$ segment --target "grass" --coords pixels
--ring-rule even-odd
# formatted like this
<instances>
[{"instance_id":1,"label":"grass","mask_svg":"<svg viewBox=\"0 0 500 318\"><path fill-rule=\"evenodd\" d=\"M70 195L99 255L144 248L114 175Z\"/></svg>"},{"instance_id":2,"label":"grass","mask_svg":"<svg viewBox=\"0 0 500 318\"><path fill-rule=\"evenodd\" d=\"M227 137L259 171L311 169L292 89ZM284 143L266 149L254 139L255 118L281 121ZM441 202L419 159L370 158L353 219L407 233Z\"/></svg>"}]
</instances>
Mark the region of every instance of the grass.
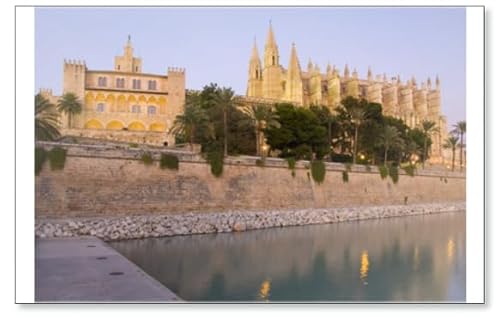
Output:
<instances>
[{"instance_id":1,"label":"grass","mask_svg":"<svg viewBox=\"0 0 500 318\"><path fill-rule=\"evenodd\" d=\"M64 169L66 158L66 150L59 147L55 147L49 151L48 154L48 158L50 162L51 170L60 170Z\"/></svg>"}]
</instances>

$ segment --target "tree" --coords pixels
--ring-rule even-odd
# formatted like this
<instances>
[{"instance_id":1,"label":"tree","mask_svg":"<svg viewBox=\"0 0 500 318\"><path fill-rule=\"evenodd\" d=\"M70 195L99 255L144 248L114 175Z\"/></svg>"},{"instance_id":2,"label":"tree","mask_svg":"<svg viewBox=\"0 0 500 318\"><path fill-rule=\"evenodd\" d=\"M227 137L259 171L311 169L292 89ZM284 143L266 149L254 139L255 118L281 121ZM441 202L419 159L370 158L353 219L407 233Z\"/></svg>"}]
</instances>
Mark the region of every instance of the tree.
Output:
<instances>
[{"instance_id":1,"label":"tree","mask_svg":"<svg viewBox=\"0 0 500 318\"><path fill-rule=\"evenodd\" d=\"M243 113L247 115L252 122L255 128L256 142L256 153L258 156L261 155L261 151L262 143L261 145L262 137L262 132L265 127L279 127L279 123L277 120L276 116L269 105L261 104L251 104L246 106L241 109Z\"/></svg>"},{"instance_id":2,"label":"tree","mask_svg":"<svg viewBox=\"0 0 500 318\"><path fill-rule=\"evenodd\" d=\"M72 128L72 118L73 116L82 112L82 104L81 102L75 94L71 92L68 92L61 96L61 98L59 99L57 107L59 112L62 112L68 115L68 128Z\"/></svg>"},{"instance_id":3,"label":"tree","mask_svg":"<svg viewBox=\"0 0 500 318\"><path fill-rule=\"evenodd\" d=\"M353 153L353 164L356 164L357 158L357 152L358 136L359 128L363 122L366 118L367 114L365 110L362 108L358 106L359 107L353 107L347 110L348 113L350 117L351 122L353 123L355 132L354 136Z\"/></svg>"},{"instance_id":4,"label":"tree","mask_svg":"<svg viewBox=\"0 0 500 318\"><path fill-rule=\"evenodd\" d=\"M397 128L393 126L385 125L383 129L381 134L378 139L377 143L382 146L383 146L384 150L384 166L387 166L387 156L389 148L401 148L404 143Z\"/></svg>"},{"instance_id":5,"label":"tree","mask_svg":"<svg viewBox=\"0 0 500 318\"><path fill-rule=\"evenodd\" d=\"M462 171L463 167L463 137L466 132L466 121L459 121L453 126L454 128L453 133L459 135L460 139L460 151L459 155L460 165L460 171Z\"/></svg>"},{"instance_id":6,"label":"tree","mask_svg":"<svg viewBox=\"0 0 500 318\"><path fill-rule=\"evenodd\" d=\"M60 124L59 121L59 115L57 111L55 106L47 99L39 93L40 94L35 95L35 140L54 140L61 136L58 128Z\"/></svg>"},{"instance_id":7,"label":"tree","mask_svg":"<svg viewBox=\"0 0 500 318\"><path fill-rule=\"evenodd\" d=\"M280 150L280 157L295 157L295 159L312 159L313 152L318 159L322 158L328 151L327 133L327 129L323 127L314 112L307 108L301 107L295 107L294 105L286 103L276 104L274 111L280 126L267 127L263 130L269 145L272 150Z\"/></svg>"},{"instance_id":8,"label":"tree","mask_svg":"<svg viewBox=\"0 0 500 318\"><path fill-rule=\"evenodd\" d=\"M423 121L422 122L422 130L424 134L425 138L424 141L424 145L423 164L423 168L425 168L425 162L427 158L427 147L428 139L430 138L431 134L437 131L436 123L431 121L425 120Z\"/></svg>"},{"instance_id":9,"label":"tree","mask_svg":"<svg viewBox=\"0 0 500 318\"><path fill-rule=\"evenodd\" d=\"M175 135L183 135L189 142L191 151L193 147L197 133L200 133L206 136L212 136L212 130L209 124L206 112L201 106L200 101L200 94L196 92L187 94L187 95L183 114L177 115L169 132Z\"/></svg>"},{"instance_id":10,"label":"tree","mask_svg":"<svg viewBox=\"0 0 500 318\"><path fill-rule=\"evenodd\" d=\"M235 96L234 91L230 88L223 87L223 88L217 90L217 94L215 99L218 107L222 108L223 114L223 118L224 140L224 157L228 156L228 129L227 116L229 110L235 106Z\"/></svg>"},{"instance_id":11,"label":"tree","mask_svg":"<svg viewBox=\"0 0 500 318\"><path fill-rule=\"evenodd\" d=\"M455 155L456 147L458 143L459 138L453 135L450 135L445 141L444 148L451 149L452 151L452 171L454 171L455 165Z\"/></svg>"}]
</instances>

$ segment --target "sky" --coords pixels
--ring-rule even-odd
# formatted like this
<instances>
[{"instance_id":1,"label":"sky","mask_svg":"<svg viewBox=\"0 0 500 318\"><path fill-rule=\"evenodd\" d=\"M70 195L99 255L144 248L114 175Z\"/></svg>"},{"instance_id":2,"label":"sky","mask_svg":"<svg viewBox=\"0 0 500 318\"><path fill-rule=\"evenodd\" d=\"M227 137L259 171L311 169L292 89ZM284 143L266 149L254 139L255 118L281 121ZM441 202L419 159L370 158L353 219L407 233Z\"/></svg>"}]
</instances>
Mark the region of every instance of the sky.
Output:
<instances>
[{"instance_id":1,"label":"sky","mask_svg":"<svg viewBox=\"0 0 500 318\"><path fill-rule=\"evenodd\" d=\"M190 8L185 7L139 8L37 8L35 14L35 89L51 88L56 95L62 93L63 59L85 60L90 70L113 70L114 56L122 54L128 35L131 36L135 55L142 58L144 73L166 74L168 67L182 67L186 69L186 88L199 89L212 82L233 88L237 94L245 95L249 60L255 37L261 58L271 20L280 54L280 63L287 69L292 43L295 43L301 67L305 70L309 59L318 64L324 73L328 62L336 66L342 74L346 62L351 71L356 68L360 77L365 79L369 65L374 75L386 73L388 78L399 75L404 83L414 75L418 84L430 77L433 81L438 74L441 82L442 113L448 118L449 130L456 121L465 120L465 8L359 8L319 7L258 7L236 8L212 7Z\"/></svg>"}]
</instances>

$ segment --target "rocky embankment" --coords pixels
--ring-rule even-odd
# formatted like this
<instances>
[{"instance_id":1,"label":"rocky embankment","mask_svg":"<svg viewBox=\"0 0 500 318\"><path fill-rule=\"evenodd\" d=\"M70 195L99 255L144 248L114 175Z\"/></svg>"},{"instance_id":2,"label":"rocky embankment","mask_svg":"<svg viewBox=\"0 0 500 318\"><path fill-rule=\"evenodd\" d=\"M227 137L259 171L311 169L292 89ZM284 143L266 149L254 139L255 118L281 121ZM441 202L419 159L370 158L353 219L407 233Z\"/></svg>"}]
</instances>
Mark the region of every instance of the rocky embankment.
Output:
<instances>
[{"instance_id":1,"label":"rocky embankment","mask_svg":"<svg viewBox=\"0 0 500 318\"><path fill-rule=\"evenodd\" d=\"M369 219L451 212L465 211L466 206L464 202L457 203L448 203L404 205L317 209L276 210L260 211L233 211L213 213L195 213L114 217L75 218L67 219L37 219L35 226L36 237L46 238L51 237L95 236L106 241L182 235L230 232L238 232L266 228L331 223Z\"/></svg>"}]
</instances>

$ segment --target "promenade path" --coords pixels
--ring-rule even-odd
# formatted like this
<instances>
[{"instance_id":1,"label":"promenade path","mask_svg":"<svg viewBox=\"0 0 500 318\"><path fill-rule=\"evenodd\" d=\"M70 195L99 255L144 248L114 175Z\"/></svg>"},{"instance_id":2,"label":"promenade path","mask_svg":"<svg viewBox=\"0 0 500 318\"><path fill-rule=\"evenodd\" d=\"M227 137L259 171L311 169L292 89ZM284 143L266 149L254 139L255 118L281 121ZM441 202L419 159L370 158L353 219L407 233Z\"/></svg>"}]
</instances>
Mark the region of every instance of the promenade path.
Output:
<instances>
[{"instance_id":1,"label":"promenade path","mask_svg":"<svg viewBox=\"0 0 500 318\"><path fill-rule=\"evenodd\" d=\"M177 302L182 301L174 293L144 272L138 267L98 238L92 237L79 237L77 238L62 238L36 239L35 246L35 301L40 302Z\"/></svg>"}]
</instances>

